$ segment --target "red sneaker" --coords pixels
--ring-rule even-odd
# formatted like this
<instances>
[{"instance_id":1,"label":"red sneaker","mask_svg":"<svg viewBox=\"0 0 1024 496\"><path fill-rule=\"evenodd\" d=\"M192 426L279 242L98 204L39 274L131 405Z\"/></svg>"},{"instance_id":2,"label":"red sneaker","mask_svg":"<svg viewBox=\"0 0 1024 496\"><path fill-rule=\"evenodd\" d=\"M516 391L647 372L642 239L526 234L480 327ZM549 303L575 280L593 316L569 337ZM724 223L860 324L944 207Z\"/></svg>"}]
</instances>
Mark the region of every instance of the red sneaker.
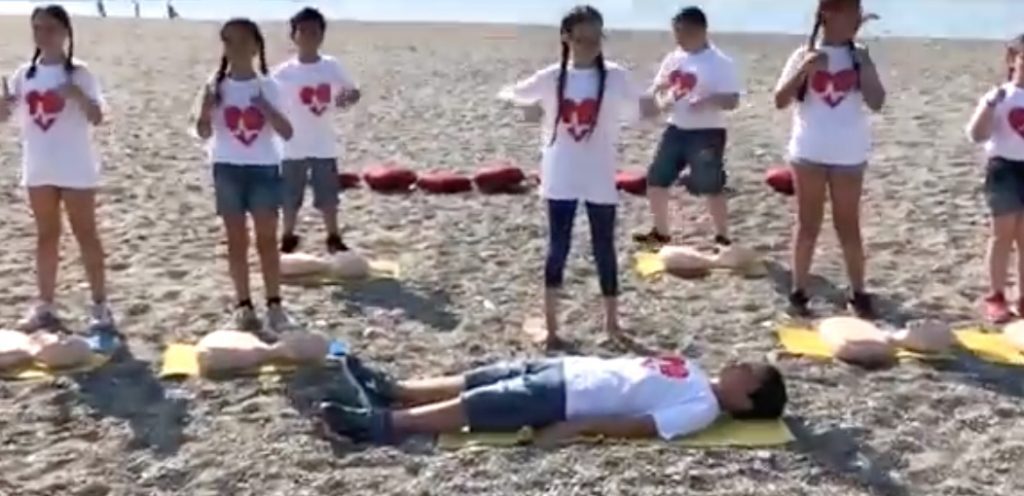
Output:
<instances>
[{"instance_id":1,"label":"red sneaker","mask_svg":"<svg viewBox=\"0 0 1024 496\"><path fill-rule=\"evenodd\" d=\"M992 293L984 299L984 310L986 319L993 324L1001 324L1010 321L1013 317L1004 294L1002 293Z\"/></svg>"}]
</instances>

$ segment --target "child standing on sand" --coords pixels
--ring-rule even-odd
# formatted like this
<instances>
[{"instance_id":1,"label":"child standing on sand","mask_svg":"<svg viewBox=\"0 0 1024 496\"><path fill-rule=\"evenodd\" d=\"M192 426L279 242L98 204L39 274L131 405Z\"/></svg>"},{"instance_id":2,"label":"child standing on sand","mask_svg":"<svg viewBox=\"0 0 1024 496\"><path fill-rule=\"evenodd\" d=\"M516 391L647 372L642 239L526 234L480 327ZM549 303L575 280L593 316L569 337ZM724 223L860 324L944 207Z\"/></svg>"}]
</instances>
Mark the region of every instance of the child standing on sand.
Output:
<instances>
[{"instance_id":1,"label":"child standing on sand","mask_svg":"<svg viewBox=\"0 0 1024 496\"><path fill-rule=\"evenodd\" d=\"M561 20L561 61L502 91L501 98L528 108L539 108L543 113L541 180L542 194L547 204L549 227L549 244L544 276L544 327L532 333L536 340L551 347L558 346L558 291L563 283L565 264L569 253L574 219L579 201L584 201L590 223L592 248L597 267L605 313L604 329L612 337L620 337L617 305L618 285L616 252L614 243L617 194L615 183L616 160L619 129L623 121L633 119L640 113L648 117L656 116L657 110L652 97L645 97L633 84L628 70L604 59L602 51L603 17L592 6L577 6Z\"/></svg>"},{"instance_id":2,"label":"child standing on sand","mask_svg":"<svg viewBox=\"0 0 1024 496\"><path fill-rule=\"evenodd\" d=\"M966 128L969 138L975 143L983 143L988 160L985 172L985 191L991 214L991 234L987 256L990 290L984 301L985 317L992 323L1005 323L1013 318L1005 296L1010 251L1016 243L1018 254L1018 286L1024 279L1024 180L1024 34L1009 43L1005 52L1005 62L1008 68L1008 81L996 87L982 97ZM1018 302L1017 315L1024 315L1024 298Z\"/></svg>"},{"instance_id":3,"label":"child standing on sand","mask_svg":"<svg viewBox=\"0 0 1024 496\"><path fill-rule=\"evenodd\" d=\"M807 45L798 49L789 57L775 90L775 103L778 110L796 104L788 153L794 174L797 205L796 227L793 240L791 310L800 315L808 314L809 297L806 293L812 260L822 221L826 193L831 197L834 224L841 246L850 283L848 304L857 315L869 318L873 313L872 301L865 287L865 259L860 226L860 208L863 180L871 147L869 122L864 107L877 112L884 105L886 93L867 49L854 43L854 38L865 19L860 0L819 0L814 27Z\"/></svg>"},{"instance_id":4,"label":"child standing on sand","mask_svg":"<svg viewBox=\"0 0 1024 496\"><path fill-rule=\"evenodd\" d=\"M685 185L691 194L705 196L715 229L715 244L721 246L729 246L727 198L723 193L726 183L724 160L726 137L724 112L735 109L739 103L741 89L734 62L708 41L708 20L699 7L686 7L673 18L673 30L678 47L665 57L655 78L654 85L665 109L672 111L655 157L648 171L648 199L655 226L648 232L635 234L633 240L646 244L667 244L671 241L669 215L669 187L677 180L684 167L690 169Z\"/></svg>"},{"instance_id":5,"label":"child standing on sand","mask_svg":"<svg viewBox=\"0 0 1024 496\"><path fill-rule=\"evenodd\" d=\"M337 221L339 197L338 168L335 135L330 118L332 107L345 108L358 102L360 98L360 91L348 72L336 58L319 54L326 28L326 20L320 12L312 8L304 8L290 19L291 37L297 49L297 55L274 69L273 76L283 92L284 110L294 129L294 137L285 143L282 170L284 181L284 225L280 248L282 253L294 252L300 243L300 237L295 234L298 213L302 206L306 187L311 184L315 208L321 212L326 230L326 249L330 253L348 250L341 237Z\"/></svg>"},{"instance_id":6,"label":"child standing on sand","mask_svg":"<svg viewBox=\"0 0 1024 496\"><path fill-rule=\"evenodd\" d=\"M74 56L73 28L68 13L59 5L35 8L31 16L32 30L36 48L30 63L19 68L12 77L13 88L9 88L7 78L3 80L3 97L0 101L0 122L13 116L20 126L23 156L22 169L22 185L26 188L37 231L36 265L39 302L18 325L25 332L61 326L55 307L55 298L62 224L62 205L79 246L90 288L93 304L89 314L91 328L113 326L113 317L107 305L105 274L105 256L96 225L96 193L100 180L100 162L93 148L90 128L104 121L104 103L99 83L89 68Z\"/></svg>"},{"instance_id":7,"label":"child standing on sand","mask_svg":"<svg viewBox=\"0 0 1024 496\"><path fill-rule=\"evenodd\" d=\"M212 80L202 87L200 108L195 122L197 135L208 142L213 171L217 213L223 220L227 237L229 268L237 299L233 322L239 330L260 331L262 326L256 315L250 293L247 214L253 218L256 246L262 269L267 304L266 325L275 334L293 326L283 307L280 290L280 255L277 245L278 214L282 200L281 155L277 138L291 139L292 126L281 110L283 106L277 84L267 76L263 36L258 26L250 20L237 18L224 23L220 33L224 48L220 65ZM258 73L254 61L257 57L260 63Z\"/></svg>"}]
</instances>

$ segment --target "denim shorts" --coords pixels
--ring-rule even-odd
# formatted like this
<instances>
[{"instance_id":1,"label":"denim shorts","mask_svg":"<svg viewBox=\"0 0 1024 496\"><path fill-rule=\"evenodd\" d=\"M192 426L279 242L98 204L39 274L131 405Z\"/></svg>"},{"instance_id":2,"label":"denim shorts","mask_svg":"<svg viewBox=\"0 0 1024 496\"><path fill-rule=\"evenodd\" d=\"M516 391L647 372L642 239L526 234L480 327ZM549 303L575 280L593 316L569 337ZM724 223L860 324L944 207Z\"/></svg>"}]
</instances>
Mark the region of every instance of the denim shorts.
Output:
<instances>
[{"instance_id":1,"label":"denim shorts","mask_svg":"<svg viewBox=\"0 0 1024 496\"><path fill-rule=\"evenodd\" d=\"M683 170L689 168L689 175L682 183L692 195L716 195L723 192L728 178L724 169L724 156L727 134L725 129L681 129L671 125L664 131L654 159L648 171L648 184L654 187L667 188L676 182Z\"/></svg>"},{"instance_id":2,"label":"denim shorts","mask_svg":"<svg viewBox=\"0 0 1024 496\"><path fill-rule=\"evenodd\" d=\"M1024 213L1024 161L1015 161L993 156L988 162L986 169L984 188L987 202L991 212L994 217L1011 214Z\"/></svg>"},{"instance_id":3,"label":"denim shorts","mask_svg":"<svg viewBox=\"0 0 1024 496\"><path fill-rule=\"evenodd\" d=\"M259 212L277 212L282 204L283 184L279 165L241 165L222 163L214 163L213 170L217 214L223 216Z\"/></svg>"},{"instance_id":4,"label":"denim shorts","mask_svg":"<svg viewBox=\"0 0 1024 496\"><path fill-rule=\"evenodd\" d=\"M540 428L566 420L566 392L563 359L541 359L500 363L475 369L464 376L466 388L461 397L470 430L481 432L513 432L525 427Z\"/></svg>"},{"instance_id":5,"label":"denim shorts","mask_svg":"<svg viewBox=\"0 0 1024 496\"><path fill-rule=\"evenodd\" d=\"M337 160L333 158L305 158L307 159L285 160L282 164L282 172L284 179L284 209L291 211L298 211L302 207L307 186L312 186L314 207L319 210L333 209L338 207L340 187L338 180L338 171Z\"/></svg>"}]
</instances>

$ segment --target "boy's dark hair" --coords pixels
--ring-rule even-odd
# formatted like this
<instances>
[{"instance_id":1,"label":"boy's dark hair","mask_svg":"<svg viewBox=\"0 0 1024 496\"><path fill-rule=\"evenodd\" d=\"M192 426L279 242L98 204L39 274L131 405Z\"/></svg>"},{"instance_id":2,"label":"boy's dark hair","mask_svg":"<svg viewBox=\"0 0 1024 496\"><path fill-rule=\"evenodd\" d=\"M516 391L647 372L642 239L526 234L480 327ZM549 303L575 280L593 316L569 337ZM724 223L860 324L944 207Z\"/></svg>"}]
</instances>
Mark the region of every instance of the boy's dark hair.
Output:
<instances>
[{"instance_id":1,"label":"boy's dark hair","mask_svg":"<svg viewBox=\"0 0 1024 496\"><path fill-rule=\"evenodd\" d=\"M707 29L708 25L707 18L703 10L696 6L691 6L681 9L673 18L673 24L685 24L691 26Z\"/></svg>"},{"instance_id":2,"label":"boy's dark hair","mask_svg":"<svg viewBox=\"0 0 1024 496\"><path fill-rule=\"evenodd\" d=\"M47 16L55 20L65 28L68 34L68 48L64 65L65 70L70 77L75 68L73 60L74 56L74 36L72 24L68 13L62 6L55 4L35 8L29 18L35 20L39 16ZM42 50L38 47L36 47L26 74L26 79L31 79L36 75L39 60L42 55Z\"/></svg>"},{"instance_id":3,"label":"boy's dark hair","mask_svg":"<svg viewBox=\"0 0 1024 496\"><path fill-rule=\"evenodd\" d=\"M290 22L291 36L294 37L300 24L308 22L313 22L317 24L322 32L326 31L327 22L323 14L317 9L310 7L305 7L299 11L290 18Z\"/></svg>"},{"instance_id":4,"label":"boy's dark hair","mask_svg":"<svg viewBox=\"0 0 1024 496\"><path fill-rule=\"evenodd\" d=\"M771 419L776 419L781 417L788 399L785 383L780 371L772 365L755 365L755 370L762 379L761 383L749 396L751 403L751 408L745 411L732 413L733 418L751 420L760 419L764 420Z\"/></svg>"}]
</instances>

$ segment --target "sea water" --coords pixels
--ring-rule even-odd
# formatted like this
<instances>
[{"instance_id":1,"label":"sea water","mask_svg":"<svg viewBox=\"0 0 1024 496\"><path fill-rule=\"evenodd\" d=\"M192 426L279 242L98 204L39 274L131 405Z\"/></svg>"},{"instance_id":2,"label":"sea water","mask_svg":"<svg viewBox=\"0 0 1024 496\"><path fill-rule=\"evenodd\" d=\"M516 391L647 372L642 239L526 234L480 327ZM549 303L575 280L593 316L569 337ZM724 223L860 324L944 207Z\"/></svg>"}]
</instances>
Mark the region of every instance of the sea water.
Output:
<instances>
[{"instance_id":1,"label":"sea water","mask_svg":"<svg viewBox=\"0 0 1024 496\"><path fill-rule=\"evenodd\" d=\"M243 15L263 20L285 19L304 5L315 6L332 19L402 22L412 21L533 24L556 25L562 14L573 5L586 2L573 0L171 0L181 18L214 20ZM882 19L869 24L865 34L871 36L896 36L987 39L1006 39L1024 31L1024 0L864 0L865 10L879 14ZM589 3L602 11L609 28L651 30L668 29L668 19L683 5L698 5L706 10L714 30L724 32L761 32L798 34L809 32L815 0L590 0ZM35 6L47 3L62 3L75 15L97 15L98 8L96 0L43 1L0 0L0 14L26 14ZM138 0L138 12L143 17L158 18L167 16L167 0ZM135 2L131 0L104 0L104 8L109 16L135 16Z\"/></svg>"}]
</instances>

